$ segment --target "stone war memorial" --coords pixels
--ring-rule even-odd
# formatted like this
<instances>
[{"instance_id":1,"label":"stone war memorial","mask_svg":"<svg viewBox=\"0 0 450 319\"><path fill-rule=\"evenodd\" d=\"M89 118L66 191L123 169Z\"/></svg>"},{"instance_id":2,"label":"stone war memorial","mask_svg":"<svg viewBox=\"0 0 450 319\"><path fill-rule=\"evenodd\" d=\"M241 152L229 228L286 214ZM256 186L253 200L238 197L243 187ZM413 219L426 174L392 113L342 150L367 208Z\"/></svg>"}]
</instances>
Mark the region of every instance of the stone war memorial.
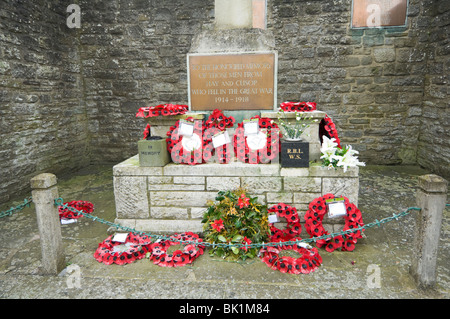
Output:
<instances>
[{"instance_id":1,"label":"stone war memorial","mask_svg":"<svg viewBox=\"0 0 450 319\"><path fill-rule=\"evenodd\" d=\"M281 153L287 132L277 125L280 107L277 103L277 79L278 57L272 32L253 28L252 1L215 1L215 28L200 33L194 37L190 51L187 55L188 96L189 104L180 115L164 115L164 109L156 116L151 116L155 108L140 108L141 115L149 122L151 135L167 138L171 160L161 165L147 165L143 162L150 156L159 156L160 152L150 155L141 152L114 167L114 187L117 217L116 222L135 229L161 233L177 233L187 231L201 233L203 227L202 220L209 201L214 201L219 191L245 189L249 195L257 196L259 202L272 206L281 202L291 205L300 211L307 211L309 202L328 193L345 196L357 206L359 185L358 166L333 168L323 166L321 160L319 126L332 126L332 121L325 112L316 109L316 103L309 102L295 103L283 103L283 115L286 125L294 127L296 122L304 122L302 150L292 141L285 154ZM226 119L229 114L235 125L214 126L204 130L201 123L218 121L213 113ZM344 220L328 219L330 231L344 228ZM246 128L256 116L255 131L248 135ZM191 124L193 128L186 134L180 131ZM283 165L284 156L291 161L294 165ZM327 137L338 137L336 130ZM240 126L234 117L243 119ZM303 165L297 168L295 163L303 161ZM238 137L243 140L242 147L237 141ZM268 134L269 130L277 133ZM247 156L240 156L242 151Z\"/></svg>"},{"instance_id":2,"label":"stone war memorial","mask_svg":"<svg viewBox=\"0 0 450 319\"><path fill-rule=\"evenodd\" d=\"M448 1L388 0L166 0L24 1L5 0L0 7L0 127L1 141L0 236L5 244L0 265L0 297L51 297L55 293L83 298L104 288L100 282L111 283L107 291L140 298L173 297L181 291L203 298L279 297L288 290L293 297L314 296L329 298L355 296L448 298L450 271L448 264L448 201L450 170L449 98L448 93L450 6ZM32 278L38 286L19 292L24 275L45 276L45 282ZM182 314L218 310L187 305L169 310ZM270 313L274 309L263 303L246 306L246 313ZM136 282L144 289L131 289Z\"/></svg>"}]
</instances>

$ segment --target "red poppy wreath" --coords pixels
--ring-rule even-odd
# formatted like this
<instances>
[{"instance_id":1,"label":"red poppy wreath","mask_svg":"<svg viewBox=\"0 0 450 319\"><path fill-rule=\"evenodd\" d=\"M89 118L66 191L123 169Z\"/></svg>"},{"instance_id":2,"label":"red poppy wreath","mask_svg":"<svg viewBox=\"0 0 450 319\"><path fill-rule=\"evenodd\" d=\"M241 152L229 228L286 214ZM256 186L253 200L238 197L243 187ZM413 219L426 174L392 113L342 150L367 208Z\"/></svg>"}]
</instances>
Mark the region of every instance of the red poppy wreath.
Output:
<instances>
[{"instance_id":1,"label":"red poppy wreath","mask_svg":"<svg viewBox=\"0 0 450 319\"><path fill-rule=\"evenodd\" d=\"M151 239L150 237L137 235L130 232L124 242L113 241L113 234L99 244L98 248L94 254L94 258L99 262L109 265L114 263L120 265L132 263L134 261L144 258L146 254L150 249Z\"/></svg>"},{"instance_id":2,"label":"red poppy wreath","mask_svg":"<svg viewBox=\"0 0 450 319\"><path fill-rule=\"evenodd\" d=\"M341 148L340 139L339 139L337 130L335 125L331 118L327 115L321 120L321 121L319 125L319 135L321 144L323 140L322 136L324 135L331 139L331 138L335 138L335 142L337 143L339 148Z\"/></svg>"},{"instance_id":3,"label":"red poppy wreath","mask_svg":"<svg viewBox=\"0 0 450 319\"><path fill-rule=\"evenodd\" d=\"M234 146L234 151L236 156L241 162L254 164L263 163L267 163L277 157L280 150L279 145L280 131L278 125L269 118L260 118L258 115L251 118L250 120L254 119L258 119L259 128L261 129L257 134L253 134L251 140L249 136L245 136L244 122L238 124L233 140Z\"/></svg>"},{"instance_id":4,"label":"red poppy wreath","mask_svg":"<svg viewBox=\"0 0 450 319\"><path fill-rule=\"evenodd\" d=\"M326 200L339 197L332 194L327 194L314 200L309 204L309 208L305 215L305 229L311 237L318 237L329 234L323 226L322 222L327 210ZM343 251L353 251L358 239L362 238L361 231L357 231L331 238L317 240L316 243L319 248L325 246L326 251L331 252L339 248ZM352 203L350 203L347 197L343 197L347 212L348 213L344 216L345 224L343 231L351 230L363 226L363 223L361 211Z\"/></svg>"},{"instance_id":5,"label":"red poppy wreath","mask_svg":"<svg viewBox=\"0 0 450 319\"><path fill-rule=\"evenodd\" d=\"M281 109L287 112L303 112L312 111L316 110L316 105L318 105L314 102L293 102L287 101L289 102L284 102L280 104Z\"/></svg>"},{"instance_id":6,"label":"red poppy wreath","mask_svg":"<svg viewBox=\"0 0 450 319\"><path fill-rule=\"evenodd\" d=\"M227 144L214 148L212 141L214 135L221 132L225 131L225 129L233 126L235 121L233 117L226 117L220 110L216 109L211 114L205 124L199 120L195 120L191 117L187 118L186 121L194 123L194 130L192 136L184 136L179 133L180 121L178 121L171 127L167 133L168 138L166 139L168 151L171 153L172 159L175 163L181 163L193 165L205 163L211 160L211 159L217 151L219 163L228 163L231 158L231 152L230 148Z\"/></svg>"},{"instance_id":7,"label":"red poppy wreath","mask_svg":"<svg viewBox=\"0 0 450 319\"><path fill-rule=\"evenodd\" d=\"M283 273L298 274L302 273L305 274L315 271L322 263L322 258L317 249L302 243L291 245L285 245L278 247L272 247L262 248L260 251L260 257L263 262L273 270L278 270ZM279 256L280 252L284 250L293 250L301 255L298 259L290 256ZM300 238L295 238L292 240L300 240Z\"/></svg>"},{"instance_id":8,"label":"red poppy wreath","mask_svg":"<svg viewBox=\"0 0 450 319\"><path fill-rule=\"evenodd\" d=\"M230 128L234 126L235 120L233 116L227 117L223 114L221 110L215 109L210 115L207 120L205 124L205 129L203 137L203 160L208 163L212 157L217 153L218 162L222 164L230 162L231 158L231 148L229 144L225 144L214 148L213 137L217 134L222 132L226 130L226 128Z\"/></svg>"},{"instance_id":9,"label":"red poppy wreath","mask_svg":"<svg viewBox=\"0 0 450 319\"><path fill-rule=\"evenodd\" d=\"M160 105L148 107L143 107L139 108L136 117L142 117L146 118L150 117L163 116L176 115L185 114L188 110L188 106L186 105L170 104L162 104Z\"/></svg>"},{"instance_id":10,"label":"red poppy wreath","mask_svg":"<svg viewBox=\"0 0 450 319\"><path fill-rule=\"evenodd\" d=\"M200 244L202 241L197 234L191 232L187 232L180 234L171 235L168 240L159 240L150 245L149 258L156 265L164 267L180 267L193 262L198 257L203 254L205 246ZM184 246L183 250L176 250L169 254L166 252L170 246L177 245L185 241L189 242Z\"/></svg>"},{"instance_id":11,"label":"red poppy wreath","mask_svg":"<svg viewBox=\"0 0 450 319\"><path fill-rule=\"evenodd\" d=\"M180 121L177 121L169 130L166 134L168 137L166 140L168 150L171 155L173 162L194 165L203 163L202 152L203 143L202 138L205 127L201 120L195 120L191 117L187 117L186 122L191 122L193 125L193 132L191 136L184 136L179 133Z\"/></svg>"},{"instance_id":12,"label":"red poppy wreath","mask_svg":"<svg viewBox=\"0 0 450 319\"><path fill-rule=\"evenodd\" d=\"M279 217L286 218L287 225L286 229L282 230L274 226L274 223L269 223L271 234L270 242L285 241L291 240L291 239L300 235L301 231L301 226L298 214L296 208L283 203L279 203L269 208L268 212L269 214L274 213Z\"/></svg>"},{"instance_id":13,"label":"red poppy wreath","mask_svg":"<svg viewBox=\"0 0 450 319\"><path fill-rule=\"evenodd\" d=\"M89 214L93 212L94 208L93 204L91 202L85 201L70 201L63 204L69 206L79 211L83 211L84 213ZM61 220L61 218L70 219L77 219L83 216L84 215L71 211L70 209L62 207L59 207L59 216Z\"/></svg>"}]
</instances>

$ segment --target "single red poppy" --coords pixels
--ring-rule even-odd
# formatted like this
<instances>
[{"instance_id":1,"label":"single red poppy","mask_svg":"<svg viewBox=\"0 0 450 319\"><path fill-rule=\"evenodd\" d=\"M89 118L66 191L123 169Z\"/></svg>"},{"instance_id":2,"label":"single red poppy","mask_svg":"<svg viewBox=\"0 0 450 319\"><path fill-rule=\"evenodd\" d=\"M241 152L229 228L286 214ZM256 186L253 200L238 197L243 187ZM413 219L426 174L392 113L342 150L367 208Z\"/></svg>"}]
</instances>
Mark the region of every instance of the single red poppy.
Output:
<instances>
[{"instance_id":1,"label":"single red poppy","mask_svg":"<svg viewBox=\"0 0 450 319\"><path fill-rule=\"evenodd\" d=\"M355 242L352 240L346 240L343 245L342 250L347 251L353 251L355 248Z\"/></svg>"}]
</instances>

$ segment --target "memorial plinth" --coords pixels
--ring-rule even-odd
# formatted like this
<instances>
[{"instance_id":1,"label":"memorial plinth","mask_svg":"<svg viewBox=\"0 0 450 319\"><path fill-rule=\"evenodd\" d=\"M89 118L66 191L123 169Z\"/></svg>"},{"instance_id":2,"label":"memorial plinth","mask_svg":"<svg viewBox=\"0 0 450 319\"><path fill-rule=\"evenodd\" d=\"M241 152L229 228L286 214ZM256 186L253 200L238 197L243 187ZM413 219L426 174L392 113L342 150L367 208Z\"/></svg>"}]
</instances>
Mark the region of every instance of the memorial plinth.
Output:
<instances>
[{"instance_id":1,"label":"memorial plinth","mask_svg":"<svg viewBox=\"0 0 450 319\"><path fill-rule=\"evenodd\" d=\"M239 187L244 187L262 203L270 205L282 202L297 207L302 223L302 217L306 211L309 203L314 199L327 193L347 196L357 206L359 186L358 167L350 167L345 174L341 169L328 169L319 165L313 165L308 168L283 168L278 164L248 164L237 161L226 164L209 163L198 165L187 165L171 163L163 167L140 167L138 157L135 156L113 167L117 223L140 230L158 233L171 233L189 231L201 233L202 229L201 219L207 207L207 200L214 200L218 191L235 189ZM329 220L325 219L324 223L331 231L343 228L342 219Z\"/></svg>"}]
</instances>

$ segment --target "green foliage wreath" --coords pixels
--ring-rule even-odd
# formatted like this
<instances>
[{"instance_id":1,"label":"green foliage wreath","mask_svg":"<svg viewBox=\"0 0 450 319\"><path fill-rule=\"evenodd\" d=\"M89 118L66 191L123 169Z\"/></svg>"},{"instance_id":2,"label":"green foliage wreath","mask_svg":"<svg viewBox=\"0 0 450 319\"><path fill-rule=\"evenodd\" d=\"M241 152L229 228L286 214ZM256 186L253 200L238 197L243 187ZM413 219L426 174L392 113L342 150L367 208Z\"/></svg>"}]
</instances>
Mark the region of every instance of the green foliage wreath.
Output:
<instances>
[{"instance_id":1,"label":"green foliage wreath","mask_svg":"<svg viewBox=\"0 0 450 319\"><path fill-rule=\"evenodd\" d=\"M260 243L267 242L270 236L270 230L268 220L268 210L267 205L263 205L257 202L258 197L248 197L244 189L238 189L234 191L219 191L215 202L208 202L209 209L205 212L202 222L203 226L204 238L206 242L221 244L216 246L212 246L209 252L211 256L216 255L220 257L234 259L241 259L254 258L258 253L259 249L255 247L247 247L252 243ZM231 247L227 246L230 244L234 245Z\"/></svg>"}]
</instances>

